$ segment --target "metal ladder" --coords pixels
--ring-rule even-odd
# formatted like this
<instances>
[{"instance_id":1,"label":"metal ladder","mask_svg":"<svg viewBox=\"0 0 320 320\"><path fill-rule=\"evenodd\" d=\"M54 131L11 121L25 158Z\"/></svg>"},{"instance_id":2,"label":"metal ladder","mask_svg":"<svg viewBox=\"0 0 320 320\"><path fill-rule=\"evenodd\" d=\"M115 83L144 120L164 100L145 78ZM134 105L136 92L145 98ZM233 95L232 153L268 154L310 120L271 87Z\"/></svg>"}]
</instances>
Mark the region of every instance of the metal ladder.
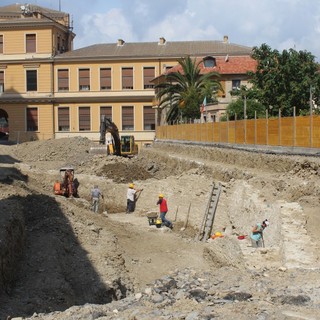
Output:
<instances>
[{"instance_id":1,"label":"metal ladder","mask_svg":"<svg viewBox=\"0 0 320 320\"><path fill-rule=\"evenodd\" d=\"M212 231L215 215L216 210L218 203L221 191L221 185L222 184L218 183L217 187L214 182L213 184L209 199L202 223L199 231L198 238L199 241L206 241L210 236Z\"/></svg>"}]
</instances>

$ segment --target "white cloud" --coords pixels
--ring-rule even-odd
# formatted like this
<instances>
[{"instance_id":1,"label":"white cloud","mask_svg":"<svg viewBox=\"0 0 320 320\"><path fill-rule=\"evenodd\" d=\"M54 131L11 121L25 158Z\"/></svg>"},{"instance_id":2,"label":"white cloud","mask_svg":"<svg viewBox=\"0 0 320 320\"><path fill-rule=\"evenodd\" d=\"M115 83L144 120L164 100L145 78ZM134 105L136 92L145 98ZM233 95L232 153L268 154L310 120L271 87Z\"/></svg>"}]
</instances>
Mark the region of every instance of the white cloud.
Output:
<instances>
[{"instance_id":1,"label":"white cloud","mask_svg":"<svg viewBox=\"0 0 320 320\"><path fill-rule=\"evenodd\" d=\"M122 11L118 9L113 9L104 14L84 15L81 20L82 34L78 37L77 42L79 47L87 46L91 44L112 42L116 42L120 38L126 41L135 41L135 35L129 22L122 13Z\"/></svg>"}]
</instances>

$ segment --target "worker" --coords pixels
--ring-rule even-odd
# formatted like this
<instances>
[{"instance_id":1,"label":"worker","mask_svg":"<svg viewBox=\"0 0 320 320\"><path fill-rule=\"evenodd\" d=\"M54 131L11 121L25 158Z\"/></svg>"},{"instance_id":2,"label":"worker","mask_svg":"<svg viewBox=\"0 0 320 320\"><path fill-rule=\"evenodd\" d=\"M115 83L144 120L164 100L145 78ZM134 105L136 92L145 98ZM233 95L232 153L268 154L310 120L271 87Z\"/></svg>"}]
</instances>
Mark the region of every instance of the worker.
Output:
<instances>
[{"instance_id":1,"label":"worker","mask_svg":"<svg viewBox=\"0 0 320 320\"><path fill-rule=\"evenodd\" d=\"M65 195L68 197L72 197L73 195L72 189L73 181L73 171L69 169L65 171L64 182Z\"/></svg>"},{"instance_id":2,"label":"worker","mask_svg":"<svg viewBox=\"0 0 320 320\"><path fill-rule=\"evenodd\" d=\"M257 223L254 227L252 231L251 236L252 246L255 247L255 248L264 246L263 233L264 229L269 225L269 221L266 219L261 223Z\"/></svg>"},{"instance_id":3,"label":"worker","mask_svg":"<svg viewBox=\"0 0 320 320\"><path fill-rule=\"evenodd\" d=\"M91 210L95 212L96 213L98 213L99 209L100 196L103 200L104 198L104 196L97 185L95 185L93 189L91 191L91 197L92 205Z\"/></svg>"},{"instance_id":4,"label":"worker","mask_svg":"<svg viewBox=\"0 0 320 320\"><path fill-rule=\"evenodd\" d=\"M166 199L165 199L163 194L159 194L159 199L157 203L157 205L160 205L160 217L162 221L162 224L166 226L171 229L173 228L173 226L172 222L167 219L166 220L166 215L168 211L168 208Z\"/></svg>"},{"instance_id":5,"label":"worker","mask_svg":"<svg viewBox=\"0 0 320 320\"><path fill-rule=\"evenodd\" d=\"M135 211L135 207L137 199L138 199L138 194L144 189L136 189L133 183L130 183L128 188L127 191L127 207L126 212L127 214L132 213Z\"/></svg>"},{"instance_id":6,"label":"worker","mask_svg":"<svg viewBox=\"0 0 320 320\"><path fill-rule=\"evenodd\" d=\"M59 180L56 180L55 184L54 185L54 194L57 195L61 195L63 194L63 190L61 188L61 184Z\"/></svg>"}]
</instances>

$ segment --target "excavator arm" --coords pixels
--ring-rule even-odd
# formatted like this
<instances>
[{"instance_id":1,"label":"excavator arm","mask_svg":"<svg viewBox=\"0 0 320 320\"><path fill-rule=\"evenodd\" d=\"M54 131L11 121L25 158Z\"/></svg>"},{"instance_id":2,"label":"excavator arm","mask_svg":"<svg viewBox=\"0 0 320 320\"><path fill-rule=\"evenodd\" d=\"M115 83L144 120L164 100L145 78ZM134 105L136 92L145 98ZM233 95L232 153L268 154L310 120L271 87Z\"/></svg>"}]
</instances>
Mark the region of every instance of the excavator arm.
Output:
<instances>
[{"instance_id":1,"label":"excavator arm","mask_svg":"<svg viewBox=\"0 0 320 320\"><path fill-rule=\"evenodd\" d=\"M106 141L106 133L108 132L112 135L114 142L114 154L118 156L122 155L121 154L121 142L119 132L117 126L108 118L104 115L102 117L101 115L100 130L100 138L99 143L105 145Z\"/></svg>"}]
</instances>

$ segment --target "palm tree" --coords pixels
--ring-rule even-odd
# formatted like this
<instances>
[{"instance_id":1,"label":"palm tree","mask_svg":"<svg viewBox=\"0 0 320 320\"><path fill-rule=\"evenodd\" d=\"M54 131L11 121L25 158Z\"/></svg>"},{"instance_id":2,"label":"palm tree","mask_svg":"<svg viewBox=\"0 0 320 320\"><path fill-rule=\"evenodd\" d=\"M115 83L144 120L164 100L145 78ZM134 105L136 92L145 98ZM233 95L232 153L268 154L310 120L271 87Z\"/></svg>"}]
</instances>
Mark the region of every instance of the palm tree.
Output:
<instances>
[{"instance_id":1,"label":"palm tree","mask_svg":"<svg viewBox=\"0 0 320 320\"><path fill-rule=\"evenodd\" d=\"M160 101L159 106L160 110L167 109L166 119L168 123L176 121L180 118L190 118L194 119L200 117L200 106L206 96L208 102L217 101L215 96L218 90L223 90L219 81L217 80L220 75L216 72L210 72L202 75L199 65L202 63L202 59L196 63L196 59L192 59L188 56L177 60L182 69L182 72L178 71L168 73L165 77L165 81L155 86L157 91L156 98Z\"/></svg>"}]
</instances>

